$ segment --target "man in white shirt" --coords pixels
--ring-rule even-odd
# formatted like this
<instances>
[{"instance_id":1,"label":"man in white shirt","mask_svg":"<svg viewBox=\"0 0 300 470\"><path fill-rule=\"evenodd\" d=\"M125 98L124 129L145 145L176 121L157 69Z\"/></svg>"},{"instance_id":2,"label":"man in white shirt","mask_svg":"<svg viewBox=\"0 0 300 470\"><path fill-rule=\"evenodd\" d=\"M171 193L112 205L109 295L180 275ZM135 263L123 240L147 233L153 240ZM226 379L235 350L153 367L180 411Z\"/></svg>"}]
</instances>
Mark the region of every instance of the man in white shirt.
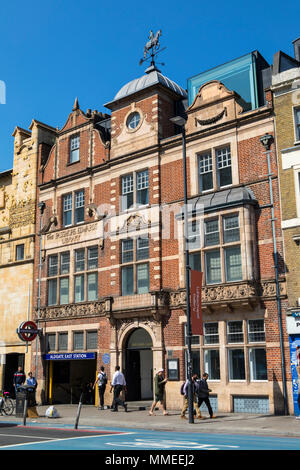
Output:
<instances>
[{"instance_id":1,"label":"man in white shirt","mask_svg":"<svg viewBox=\"0 0 300 470\"><path fill-rule=\"evenodd\" d=\"M112 412L117 412L118 410L118 405L122 405L127 413L127 404L124 404L126 403L119 398L120 394L123 389L126 391L126 383L125 378L122 372L120 372L120 366L116 366L114 375L111 384L110 394L111 393L113 388L114 390L114 395Z\"/></svg>"}]
</instances>

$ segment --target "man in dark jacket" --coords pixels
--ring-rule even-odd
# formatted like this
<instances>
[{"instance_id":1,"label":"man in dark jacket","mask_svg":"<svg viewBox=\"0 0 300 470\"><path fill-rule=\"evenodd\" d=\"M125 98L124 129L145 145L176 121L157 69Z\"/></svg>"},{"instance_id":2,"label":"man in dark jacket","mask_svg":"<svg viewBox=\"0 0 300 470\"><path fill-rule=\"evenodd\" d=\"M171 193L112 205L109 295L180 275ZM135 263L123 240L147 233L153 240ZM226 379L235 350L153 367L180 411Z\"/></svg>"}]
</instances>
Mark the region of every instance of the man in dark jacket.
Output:
<instances>
[{"instance_id":1,"label":"man in dark jacket","mask_svg":"<svg viewBox=\"0 0 300 470\"><path fill-rule=\"evenodd\" d=\"M16 371L13 377L13 384L15 388L15 389L16 394L20 386L24 384L26 379L26 376L21 366L19 366L18 369L17 373Z\"/></svg>"},{"instance_id":2,"label":"man in dark jacket","mask_svg":"<svg viewBox=\"0 0 300 470\"><path fill-rule=\"evenodd\" d=\"M210 403L209 396L209 392L212 392L211 391L208 387L207 383L208 375L207 373L204 373L201 380L197 381L195 385L196 391L196 393L198 397L198 406L200 410L200 407L203 402L204 401L208 409L209 414L211 419L216 417L213 415L213 411Z\"/></svg>"}]
</instances>

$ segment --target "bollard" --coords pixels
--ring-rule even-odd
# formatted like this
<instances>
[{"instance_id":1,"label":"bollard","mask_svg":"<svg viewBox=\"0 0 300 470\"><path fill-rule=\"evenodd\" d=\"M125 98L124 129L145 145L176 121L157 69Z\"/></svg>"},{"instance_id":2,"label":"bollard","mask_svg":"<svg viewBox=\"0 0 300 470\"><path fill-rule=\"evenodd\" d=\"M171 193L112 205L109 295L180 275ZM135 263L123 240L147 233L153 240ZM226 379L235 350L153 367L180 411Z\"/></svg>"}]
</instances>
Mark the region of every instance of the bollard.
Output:
<instances>
[{"instance_id":1,"label":"bollard","mask_svg":"<svg viewBox=\"0 0 300 470\"><path fill-rule=\"evenodd\" d=\"M26 392L26 397L24 402L24 406L23 421L23 426L26 426L27 411L28 407L28 401L27 394Z\"/></svg>"},{"instance_id":2,"label":"bollard","mask_svg":"<svg viewBox=\"0 0 300 470\"><path fill-rule=\"evenodd\" d=\"M78 427L78 424L81 410L82 404L82 398L83 394L81 393L80 397L79 404L78 408L77 413L75 424L75 429L79 428Z\"/></svg>"}]
</instances>

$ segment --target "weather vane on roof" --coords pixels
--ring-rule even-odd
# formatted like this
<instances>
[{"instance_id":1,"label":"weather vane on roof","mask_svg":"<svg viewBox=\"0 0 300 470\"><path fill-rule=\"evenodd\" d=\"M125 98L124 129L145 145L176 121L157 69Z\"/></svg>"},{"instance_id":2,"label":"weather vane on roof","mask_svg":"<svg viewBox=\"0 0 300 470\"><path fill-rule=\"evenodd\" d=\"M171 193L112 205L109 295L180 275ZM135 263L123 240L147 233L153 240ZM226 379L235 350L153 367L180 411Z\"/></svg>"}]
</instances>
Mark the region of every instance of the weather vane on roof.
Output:
<instances>
[{"instance_id":1,"label":"weather vane on roof","mask_svg":"<svg viewBox=\"0 0 300 470\"><path fill-rule=\"evenodd\" d=\"M149 36L149 40L146 44L144 48L144 55L143 59L140 59L139 64L140 65L144 62L149 61L147 60L151 59L151 66L155 67L155 63L154 58L158 53L163 51L163 50L167 48L160 49L159 37L161 36L162 32L161 30L158 30L155 35L154 35L152 30L150 30ZM164 66L164 63L159 64Z\"/></svg>"}]
</instances>

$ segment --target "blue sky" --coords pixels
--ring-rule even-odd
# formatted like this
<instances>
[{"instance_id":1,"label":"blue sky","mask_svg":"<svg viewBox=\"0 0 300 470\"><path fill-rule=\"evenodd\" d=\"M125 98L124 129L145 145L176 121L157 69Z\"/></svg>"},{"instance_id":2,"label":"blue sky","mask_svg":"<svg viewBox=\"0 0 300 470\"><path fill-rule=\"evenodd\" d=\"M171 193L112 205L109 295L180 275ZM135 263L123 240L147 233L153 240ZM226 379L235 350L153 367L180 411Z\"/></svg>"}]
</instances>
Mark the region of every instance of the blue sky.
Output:
<instances>
[{"instance_id":1,"label":"blue sky","mask_svg":"<svg viewBox=\"0 0 300 470\"><path fill-rule=\"evenodd\" d=\"M6 104L0 104L0 171L13 167L13 131L16 125L28 129L33 118L55 127L62 127L72 109L76 95L83 111L89 108L104 112L109 112L102 106L111 100L122 86L129 81L142 75L146 67L138 65L150 30L162 29L161 46L167 49L160 54L160 60L166 64L161 67L161 72L185 88L189 77L257 49L270 64L276 51L281 50L293 56L292 40L300 36L300 5L294 1L263 1L253 0L247 4L241 1L167 1L135 2L90 0L85 2L74 0L16 1L2 3L0 18L1 59L0 66L0 79L6 85Z\"/></svg>"}]
</instances>

